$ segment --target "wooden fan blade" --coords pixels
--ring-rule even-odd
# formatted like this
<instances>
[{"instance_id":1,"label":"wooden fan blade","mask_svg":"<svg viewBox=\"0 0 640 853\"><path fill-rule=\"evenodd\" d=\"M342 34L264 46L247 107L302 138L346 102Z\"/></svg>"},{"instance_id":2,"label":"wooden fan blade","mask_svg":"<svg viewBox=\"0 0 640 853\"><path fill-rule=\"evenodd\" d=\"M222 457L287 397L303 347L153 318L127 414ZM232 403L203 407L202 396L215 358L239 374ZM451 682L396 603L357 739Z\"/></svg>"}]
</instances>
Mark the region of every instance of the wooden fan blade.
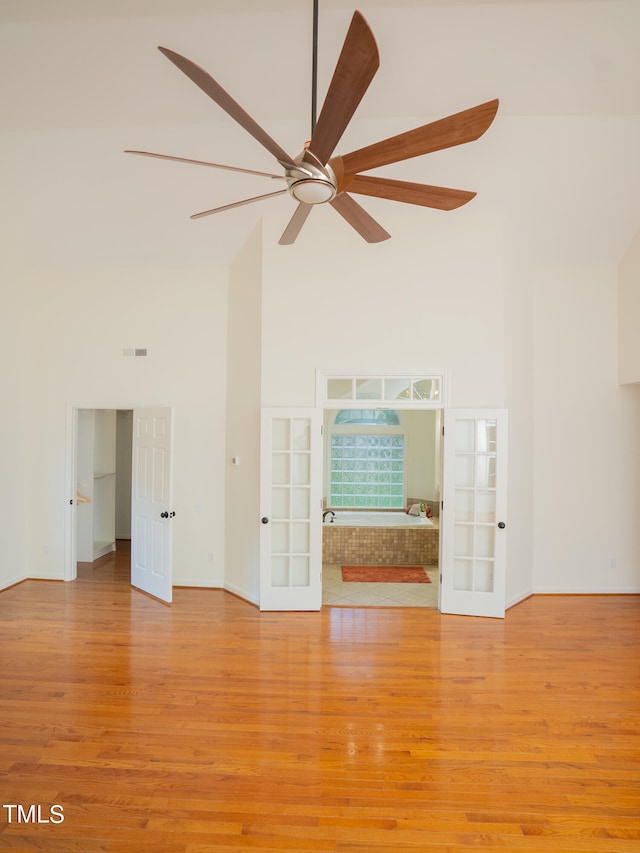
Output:
<instances>
[{"instance_id":1,"label":"wooden fan blade","mask_svg":"<svg viewBox=\"0 0 640 853\"><path fill-rule=\"evenodd\" d=\"M286 189L242 200L197 213L190 216L191 219L198 219L213 214L225 211L241 206L266 199L287 193L288 191Z\"/></svg>"},{"instance_id":2,"label":"wooden fan blade","mask_svg":"<svg viewBox=\"0 0 640 853\"><path fill-rule=\"evenodd\" d=\"M309 147L310 151L324 166L331 155L365 93L379 66L379 57L376 43L373 34L361 13L356 11L353 16L319 117Z\"/></svg>"},{"instance_id":3,"label":"wooden fan blade","mask_svg":"<svg viewBox=\"0 0 640 853\"><path fill-rule=\"evenodd\" d=\"M312 209L312 205L300 203L297 208L288 224L279 241L279 245L290 245L294 243L309 215Z\"/></svg>"},{"instance_id":4,"label":"wooden fan blade","mask_svg":"<svg viewBox=\"0 0 640 853\"><path fill-rule=\"evenodd\" d=\"M124 153L128 153L166 160L191 164L198 165L247 174L266 177L274 179L284 179L284 175L276 175L269 173L225 165L199 160L143 151L133 150L125 150Z\"/></svg>"},{"instance_id":5,"label":"wooden fan blade","mask_svg":"<svg viewBox=\"0 0 640 853\"><path fill-rule=\"evenodd\" d=\"M334 198L330 203L335 210L369 243L376 243L389 239L391 235L384 229L353 199L344 192Z\"/></svg>"},{"instance_id":6,"label":"wooden fan blade","mask_svg":"<svg viewBox=\"0 0 640 853\"><path fill-rule=\"evenodd\" d=\"M279 161L288 165L292 163L292 159L242 108L210 75L195 63L169 49L159 46L159 50L206 94L236 121Z\"/></svg>"},{"instance_id":7,"label":"wooden fan blade","mask_svg":"<svg viewBox=\"0 0 640 853\"><path fill-rule=\"evenodd\" d=\"M452 210L462 206L475 197L476 193L467 191L427 185L423 184L361 175L356 175L352 177L347 176L344 181L344 189L351 193L360 194L443 210Z\"/></svg>"},{"instance_id":8,"label":"wooden fan blade","mask_svg":"<svg viewBox=\"0 0 640 853\"><path fill-rule=\"evenodd\" d=\"M342 156L335 160L341 160L341 167L346 174L353 174L476 140L491 126L500 102L496 99L491 101L395 136Z\"/></svg>"}]
</instances>

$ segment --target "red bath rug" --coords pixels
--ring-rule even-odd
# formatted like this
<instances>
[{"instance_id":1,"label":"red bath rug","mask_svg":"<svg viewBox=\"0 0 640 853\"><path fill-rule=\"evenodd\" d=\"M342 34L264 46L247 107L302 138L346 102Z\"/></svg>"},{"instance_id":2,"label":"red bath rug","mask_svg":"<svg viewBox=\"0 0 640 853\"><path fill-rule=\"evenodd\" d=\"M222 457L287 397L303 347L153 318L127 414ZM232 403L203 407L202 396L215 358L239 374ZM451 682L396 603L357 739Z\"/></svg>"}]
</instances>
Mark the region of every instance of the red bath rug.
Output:
<instances>
[{"instance_id":1,"label":"red bath rug","mask_svg":"<svg viewBox=\"0 0 640 853\"><path fill-rule=\"evenodd\" d=\"M370 582L403 583L431 583L430 579L421 566L342 566L342 581L347 582Z\"/></svg>"}]
</instances>

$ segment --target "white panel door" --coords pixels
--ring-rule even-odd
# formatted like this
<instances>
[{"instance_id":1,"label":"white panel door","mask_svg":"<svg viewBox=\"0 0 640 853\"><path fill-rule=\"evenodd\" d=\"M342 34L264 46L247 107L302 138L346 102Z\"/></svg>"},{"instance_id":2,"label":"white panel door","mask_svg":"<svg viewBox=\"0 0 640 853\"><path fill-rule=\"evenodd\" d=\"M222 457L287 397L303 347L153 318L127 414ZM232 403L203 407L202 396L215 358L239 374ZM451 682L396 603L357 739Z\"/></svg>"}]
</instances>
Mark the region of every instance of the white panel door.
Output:
<instances>
[{"instance_id":1,"label":"white panel door","mask_svg":"<svg viewBox=\"0 0 640 853\"><path fill-rule=\"evenodd\" d=\"M262 410L261 439L261 518L256 520L261 526L260 549L260 610L320 610L322 598L321 574L322 568L322 413L320 409L284 409L272 408Z\"/></svg>"},{"instance_id":2,"label":"white panel door","mask_svg":"<svg viewBox=\"0 0 640 853\"><path fill-rule=\"evenodd\" d=\"M442 510L440 519L442 548L441 567L440 610L445 613L504 618L505 606L507 414L506 410L444 410L444 424Z\"/></svg>"},{"instance_id":3,"label":"white panel door","mask_svg":"<svg viewBox=\"0 0 640 853\"><path fill-rule=\"evenodd\" d=\"M172 520L175 514L171 505L172 475L172 452L173 413L171 408L140 408L133 411L132 464L132 546L131 581L132 585L166 602L172 602Z\"/></svg>"}]
</instances>

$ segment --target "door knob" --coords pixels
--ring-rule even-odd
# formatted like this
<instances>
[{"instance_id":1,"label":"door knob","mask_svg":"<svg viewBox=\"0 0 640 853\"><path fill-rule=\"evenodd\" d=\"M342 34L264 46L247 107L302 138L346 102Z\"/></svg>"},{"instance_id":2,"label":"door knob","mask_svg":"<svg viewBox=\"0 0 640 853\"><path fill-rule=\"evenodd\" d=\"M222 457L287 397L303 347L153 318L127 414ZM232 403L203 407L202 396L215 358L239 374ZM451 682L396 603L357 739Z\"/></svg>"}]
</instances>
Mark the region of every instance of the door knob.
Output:
<instances>
[{"instance_id":1,"label":"door knob","mask_svg":"<svg viewBox=\"0 0 640 853\"><path fill-rule=\"evenodd\" d=\"M269 520L268 517L263 517L261 520L262 524L268 524Z\"/></svg>"},{"instance_id":2,"label":"door knob","mask_svg":"<svg viewBox=\"0 0 640 853\"><path fill-rule=\"evenodd\" d=\"M500 522L499 521L498 526L500 529L504 529L506 526L504 522Z\"/></svg>"},{"instance_id":3,"label":"door knob","mask_svg":"<svg viewBox=\"0 0 640 853\"><path fill-rule=\"evenodd\" d=\"M169 513L166 511L165 511L160 514L161 519L162 518L167 518L169 517Z\"/></svg>"}]
</instances>

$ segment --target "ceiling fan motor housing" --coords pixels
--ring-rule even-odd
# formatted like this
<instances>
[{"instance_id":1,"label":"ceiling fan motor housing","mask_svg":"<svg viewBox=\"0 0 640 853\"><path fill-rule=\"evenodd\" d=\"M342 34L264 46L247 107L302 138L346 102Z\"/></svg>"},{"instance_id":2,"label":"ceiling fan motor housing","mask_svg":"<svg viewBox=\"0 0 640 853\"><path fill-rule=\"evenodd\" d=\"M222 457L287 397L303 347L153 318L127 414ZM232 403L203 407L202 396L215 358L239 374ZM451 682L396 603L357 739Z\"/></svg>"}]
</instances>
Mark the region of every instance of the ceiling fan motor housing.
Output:
<instances>
[{"instance_id":1,"label":"ceiling fan motor housing","mask_svg":"<svg viewBox=\"0 0 640 853\"><path fill-rule=\"evenodd\" d=\"M311 205L324 203L332 201L336 197L338 183L335 175L330 166L311 163L305 157L306 153L295 159L295 168L286 167L285 174L289 193L298 202Z\"/></svg>"}]
</instances>

